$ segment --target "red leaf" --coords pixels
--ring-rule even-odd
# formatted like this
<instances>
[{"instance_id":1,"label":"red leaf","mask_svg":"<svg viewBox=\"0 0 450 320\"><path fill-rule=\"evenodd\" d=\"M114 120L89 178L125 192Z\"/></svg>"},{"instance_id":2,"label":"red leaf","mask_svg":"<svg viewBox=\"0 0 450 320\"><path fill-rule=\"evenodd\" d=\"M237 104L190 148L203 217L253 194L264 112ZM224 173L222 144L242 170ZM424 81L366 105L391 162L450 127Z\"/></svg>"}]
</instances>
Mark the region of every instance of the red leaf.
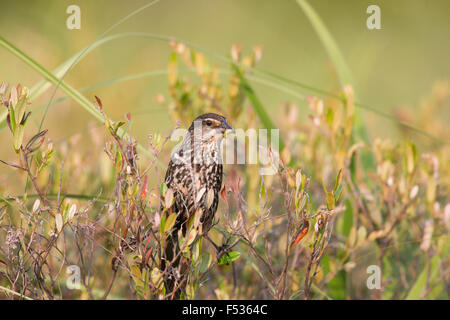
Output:
<instances>
[{"instance_id":1,"label":"red leaf","mask_svg":"<svg viewBox=\"0 0 450 320\"><path fill-rule=\"evenodd\" d=\"M144 182L141 193L141 199L144 200L146 196L148 187L148 176L146 175L144 179Z\"/></svg>"},{"instance_id":2,"label":"red leaf","mask_svg":"<svg viewBox=\"0 0 450 320\"><path fill-rule=\"evenodd\" d=\"M226 187L224 186L220 192L221 198L225 201L227 201L226 192Z\"/></svg>"},{"instance_id":3,"label":"red leaf","mask_svg":"<svg viewBox=\"0 0 450 320\"><path fill-rule=\"evenodd\" d=\"M299 243L304 237L307 233L309 229L309 222L306 220L303 225L301 229L298 232L294 238L294 240L291 245L292 246L293 246Z\"/></svg>"},{"instance_id":4,"label":"red leaf","mask_svg":"<svg viewBox=\"0 0 450 320\"><path fill-rule=\"evenodd\" d=\"M147 264L153 251L153 247L151 247L147 252L144 259L144 265L148 265Z\"/></svg>"}]
</instances>

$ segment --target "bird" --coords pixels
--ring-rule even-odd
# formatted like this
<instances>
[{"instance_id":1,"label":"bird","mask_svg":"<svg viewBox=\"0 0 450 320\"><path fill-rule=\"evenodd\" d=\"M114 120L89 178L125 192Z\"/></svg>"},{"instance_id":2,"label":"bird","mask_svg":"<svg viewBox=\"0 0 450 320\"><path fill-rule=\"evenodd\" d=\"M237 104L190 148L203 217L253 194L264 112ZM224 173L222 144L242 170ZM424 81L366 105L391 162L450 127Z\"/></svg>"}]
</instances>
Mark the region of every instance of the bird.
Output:
<instances>
[{"instance_id":1,"label":"bird","mask_svg":"<svg viewBox=\"0 0 450 320\"><path fill-rule=\"evenodd\" d=\"M172 154L169 162L164 181L167 187L173 194L173 203L169 210L176 213L176 221L167 238L161 269L165 271L166 279L165 284L167 293L173 293L174 299L179 298L186 281L188 271L187 262L183 264L178 241L179 230L185 237L189 219L201 210L200 222L202 234L206 235L212 226L219 201L219 195L222 185L223 167L221 155L221 144L227 130L234 131L224 116L214 113L205 113L195 118L179 146Z\"/></svg>"}]
</instances>

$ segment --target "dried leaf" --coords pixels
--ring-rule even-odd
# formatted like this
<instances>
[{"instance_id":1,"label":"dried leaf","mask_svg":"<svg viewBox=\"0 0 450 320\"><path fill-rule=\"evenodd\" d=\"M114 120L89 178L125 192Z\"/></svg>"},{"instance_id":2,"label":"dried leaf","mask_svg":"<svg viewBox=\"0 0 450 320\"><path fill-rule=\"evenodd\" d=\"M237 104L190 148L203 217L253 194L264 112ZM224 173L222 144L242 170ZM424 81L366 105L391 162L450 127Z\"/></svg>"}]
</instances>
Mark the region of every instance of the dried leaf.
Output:
<instances>
[{"instance_id":1,"label":"dried leaf","mask_svg":"<svg viewBox=\"0 0 450 320\"><path fill-rule=\"evenodd\" d=\"M56 227L58 232L61 232L63 225L63 219L61 214L59 213L58 212L55 216L55 221Z\"/></svg>"},{"instance_id":2,"label":"dried leaf","mask_svg":"<svg viewBox=\"0 0 450 320\"><path fill-rule=\"evenodd\" d=\"M203 212L204 211L200 208L195 212L194 219L193 225L194 223L194 228L197 228L200 224L201 219Z\"/></svg>"},{"instance_id":3,"label":"dried leaf","mask_svg":"<svg viewBox=\"0 0 450 320\"><path fill-rule=\"evenodd\" d=\"M40 204L40 199L36 199L36 201L34 203L33 207L32 212L35 213L39 210Z\"/></svg>"},{"instance_id":4,"label":"dried leaf","mask_svg":"<svg viewBox=\"0 0 450 320\"><path fill-rule=\"evenodd\" d=\"M420 246L421 249L426 252L430 248L433 231L433 220L431 219L429 219L425 221L425 224L423 238L422 242Z\"/></svg>"},{"instance_id":5,"label":"dried leaf","mask_svg":"<svg viewBox=\"0 0 450 320\"><path fill-rule=\"evenodd\" d=\"M76 212L77 207L76 206L75 204L72 204L68 212L68 220L71 220L74 216Z\"/></svg>"},{"instance_id":6,"label":"dried leaf","mask_svg":"<svg viewBox=\"0 0 450 320\"><path fill-rule=\"evenodd\" d=\"M101 99L99 97L95 96L94 96L98 105L99 109L101 110L103 109L103 105Z\"/></svg>"},{"instance_id":7,"label":"dried leaf","mask_svg":"<svg viewBox=\"0 0 450 320\"><path fill-rule=\"evenodd\" d=\"M420 186L416 185L411 189L410 195L410 199L413 200L417 195L419 191L419 187Z\"/></svg>"},{"instance_id":8,"label":"dried leaf","mask_svg":"<svg viewBox=\"0 0 450 320\"><path fill-rule=\"evenodd\" d=\"M302 175L301 170L298 170L296 174L296 188L299 189L301 185L302 181Z\"/></svg>"},{"instance_id":9,"label":"dried leaf","mask_svg":"<svg viewBox=\"0 0 450 320\"><path fill-rule=\"evenodd\" d=\"M174 201L174 197L173 190L169 188L166 192L164 198L165 207L168 209L172 206Z\"/></svg>"}]
</instances>

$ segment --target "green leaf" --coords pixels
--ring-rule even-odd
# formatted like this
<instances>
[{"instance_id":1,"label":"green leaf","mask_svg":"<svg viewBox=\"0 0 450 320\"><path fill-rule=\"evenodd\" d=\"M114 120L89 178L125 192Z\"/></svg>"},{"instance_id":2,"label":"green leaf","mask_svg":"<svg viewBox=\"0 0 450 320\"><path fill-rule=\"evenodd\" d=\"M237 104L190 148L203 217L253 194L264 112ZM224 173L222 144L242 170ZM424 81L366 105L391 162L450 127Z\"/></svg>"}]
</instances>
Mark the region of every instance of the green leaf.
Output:
<instances>
[{"instance_id":1,"label":"green leaf","mask_svg":"<svg viewBox=\"0 0 450 320\"><path fill-rule=\"evenodd\" d=\"M116 153L115 161L115 165L117 172L120 172L122 169L122 156L120 152L118 150Z\"/></svg>"},{"instance_id":2,"label":"green leaf","mask_svg":"<svg viewBox=\"0 0 450 320\"><path fill-rule=\"evenodd\" d=\"M161 235L164 235L165 231L166 217L166 215L164 214L161 215L160 225L160 229Z\"/></svg>"},{"instance_id":3,"label":"green leaf","mask_svg":"<svg viewBox=\"0 0 450 320\"><path fill-rule=\"evenodd\" d=\"M26 110L26 97L25 97L21 95L16 106L14 106L16 117L17 124L21 123Z\"/></svg>"},{"instance_id":4,"label":"green leaf","mask_svg":"<svg viewBox=\"0 0 450 320\"><path fill-rule=\"evenodd\" d=\"M334 190L335 194L339 186L341 186L342 180L343 178L342 169L340 169L336 178L336 180L334 188Z\"/></svg>"},{"instance_id":5,"label":"green leaf","mask_svg":"<svg viewBox=\"0 0 450 320\"><path fill-rule=\"evenodd\" d=\"M328 108L327 112L326 113L326 118L328 123L330 127L331 129L333 125L334 116L334 112L333 108Z\"/></svg>"},{"instance_id":6,"label":"green leaf","mask_svg":"<svg viewBox=\"0 0 450 320\"><path fill-rule=\"evenodd\" d=\"M210 253L206 253L201 256L201 262L199 268L200 273L203 273L207 271L212 262L212 256Z\"/></svg>"},{"instance_id":7,"label":"green leaf","mask_svg":"<svg viewBox=\"0 0 450 320\"><path fill-rule=\"evenodd\" d=\"M15 131L14 130L13 141L14 148L16 152L17 153L18 153L22 145L24 134L24 128L26 128L22 125L18 125Z\"/></svg>"},{"instance_id":8,"label":"green leaf","mask_svg":"<svg viewBox=\"0 0 450 320\"><path fill-rule=\"evenodd\" d=\"M408 300L415 300L421 297L427 288L427 282L430 287L432 287L436 284L434 282L438 279L440 270L441 262L439 255L434 255L429 262L427 262L424 268L418 277L412 288L410 290L406 298Z\"/></svg>"},{"instance_id":9,"label":"green leaf","mask_svg":"<svg viewBox=\"0 0 450 320\"><path fill-rule=\"evenodd\" d=\"M233 252L226 253L222 256L218 263L220 265L228 265L232 262L236 260L240 257L241 253L238 251L231 251Z\"/></svg>"},{"instance_id":10,"label":"green leaf","mask_svg":"<svg viewBox=\"0 0 450 320\"><path fill-rule=\"evenodd\" d=\"M336 204L339 200L342 194L342 190L343 188L342 184L340 185L336 188L336 189L334 193L335 200Z\"/></svg>"},{"instance_id":11,"label":"green leaf","mask_svg":"<svg viewBox=\"0 0 450 320\"><path fill-rule=\"evenodd\" d=\"M24 126L25 126L26 123L29 118L29 117L31 114L31 112L29 112L21 119L23 120L19 123Z\"/></svg>"},{"instance_id":12,"label":"green leaf","mask_svg":"<svg viewBox=\"0 0 450 320\"><path fill-rule=\"evenodd\" d=\"M14 133L16 129L16 122L14 109L12 105L13 104L9 105L10 124L11 126L12 132Z\"/></svg>"},{"instance_id":13,"label":"green leaf","mask_svg":"<svg viewBox=\"0 0 450 320\"><path fill-rule=\"evenodd\" d=\"M426 265L416 280L416 281L413 286L408 293L407 297L406 295L406 300L417 300L422 294L426 288L427 278L428 269L428 265Z\"/></svg>"},{"instance_id":14,"label":"green leaf","mask_svg":"<svg viewBox=\"0 0 450 320\"><path fill-rule=\"evenodd\" d=\"M167 185L165 183L161 183L160 188L160 192L162 196L166 196L165 195L168 189Z\"/></svg>"},{"instance_id":15,"label":"green leaf","mask_svg":"<svg viewBox=\"0 0 450 320\"><path fill-rule=\"evenodd\" d=\"M123 121L119 122L118 122L113 125L114 134L117 134L118 129L122 127L125 123L126 122L121 122Z\"/></svg>"},{"instance_id":16,"label":"green leaf","mask_svg":"<svg viewBox=\"0 0 450 320\"><path fill-rule=\"evenodd\" d=\"M346 285L346 274L344 270L340 270L328 283L328 288L329 294L333 299L338 300L344 300L346 297L345 291Z\"/></svg>"}]
</instances>

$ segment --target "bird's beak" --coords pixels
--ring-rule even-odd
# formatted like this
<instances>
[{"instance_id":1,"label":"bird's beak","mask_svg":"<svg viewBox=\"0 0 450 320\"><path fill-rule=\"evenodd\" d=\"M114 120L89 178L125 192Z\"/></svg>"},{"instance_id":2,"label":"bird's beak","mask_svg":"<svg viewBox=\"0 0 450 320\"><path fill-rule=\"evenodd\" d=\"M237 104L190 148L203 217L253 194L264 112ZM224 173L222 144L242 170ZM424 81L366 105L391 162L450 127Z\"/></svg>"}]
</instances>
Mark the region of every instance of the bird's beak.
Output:
<instances>
[{"instance_id":1,"label":"bird's beak","mask_svg":"<svg viewBox=\"0 0 450 320\"><path fill-rule=\"evenodd\" d=\"M222 127L223 127L225 132L229 130L233 133L235 133L235 130L225 121L227 120L223 120L222 123Z\"/></svg>"}]
</instances>

